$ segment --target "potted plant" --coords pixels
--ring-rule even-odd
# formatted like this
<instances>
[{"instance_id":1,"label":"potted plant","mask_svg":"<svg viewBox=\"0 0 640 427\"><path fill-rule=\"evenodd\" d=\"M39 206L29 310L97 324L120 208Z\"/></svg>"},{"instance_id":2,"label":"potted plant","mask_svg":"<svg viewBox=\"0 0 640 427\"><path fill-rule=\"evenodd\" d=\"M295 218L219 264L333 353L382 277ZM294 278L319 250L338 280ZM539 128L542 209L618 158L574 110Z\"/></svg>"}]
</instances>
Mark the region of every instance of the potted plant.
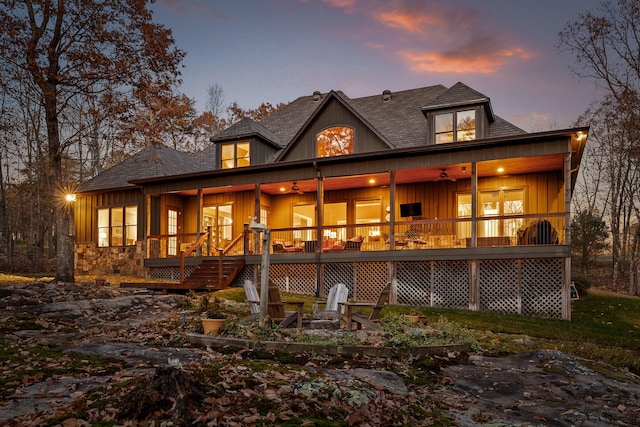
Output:
<instances>
[{"instance_id":1,"label":"potted plant","mask_svg":"<svg viewBox=\"0 0 640 427\"><path fill-rule=\"evenodd\" d=\"M214 297L213 302L209 302L207 297L207 304L203 304L206 309L204 312L204 316L202 319L203 330L205 335L213 335L218 334L219 329L221 328L225 321L225 316L222 308L223 304L221 300L217 297Z\"/></svg>"},{"instance_id":2,"label":"potted plant","mask_svg":"<svg viewBox=\"0 0 640 427\"><path fill-rule=\"evenodd\" d=\"M427 322L427 317L422 313L418 311L414 310L412 310L409 314L405 315L408 320L413 323L419 323L426 324Z\"/></svg>"}]
</instances>

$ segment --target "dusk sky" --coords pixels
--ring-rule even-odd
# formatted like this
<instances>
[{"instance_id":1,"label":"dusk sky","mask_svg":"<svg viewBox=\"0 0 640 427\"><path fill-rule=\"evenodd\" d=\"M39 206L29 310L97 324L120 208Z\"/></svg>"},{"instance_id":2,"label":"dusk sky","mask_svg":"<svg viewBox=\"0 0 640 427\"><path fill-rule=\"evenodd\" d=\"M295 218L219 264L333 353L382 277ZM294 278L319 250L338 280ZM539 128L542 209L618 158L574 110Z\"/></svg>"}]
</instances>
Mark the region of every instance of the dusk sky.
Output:
<instances>
[{"instance_id":1,"label":"dusk sky","mask_svg":"<svg viewBox=\"0 0 640 427\"><path fill-rule=\"evenodd\" d=\"M158 0L153 7L155 21L172 29L178 47L188 53L184 63L182 92L196 101L198 112L204 111L207 88L217 83L223 88L225 105L235 101L243 108L256 108L261 102L286 103L315 91L343 90L350 98L379 94L386 89L397 91L439 84L449 87L459 81L490 97L496 114L530 132L570 127L577 118L599 95L591 81L578 79L569 69L573 56L556 48L558 34L567 23L578 19L579 14L588 10L596 12L601 0L402 0L395 1L355 0Z\"/></svg>"}]
</instances>

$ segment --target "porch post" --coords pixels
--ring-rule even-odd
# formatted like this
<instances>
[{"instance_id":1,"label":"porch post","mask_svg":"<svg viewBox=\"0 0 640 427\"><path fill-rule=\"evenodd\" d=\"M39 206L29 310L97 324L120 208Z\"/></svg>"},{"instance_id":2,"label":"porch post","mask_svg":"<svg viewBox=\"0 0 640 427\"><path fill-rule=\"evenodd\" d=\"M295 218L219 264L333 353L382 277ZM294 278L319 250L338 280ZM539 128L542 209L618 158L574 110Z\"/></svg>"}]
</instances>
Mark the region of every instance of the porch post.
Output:
<instances>
[{"instance_id":1,"label":"porch post","mask_svg":"<svg viewBox=\"0 0 640 427\"><path fill-rule=\"evenodd\" d=\"M477 189L478 185L477 168L477 162L472 162L471 182L472 210L472 222L471 235L472 247L477 247L477 212L478 198Z\"/></svg>"},{"instance_id":2,"label":"porch post","mask_svg":"<svg viewBox=\"0 0 640 427\"><path fill-rule=\"evenodd\" d=\"M203 193L202 188L198 188L197 193L197 211L196 238L196 242L200 239L202 232L202 220L203 198ZM202 247L198 246L197 250L198 252L198 256L202 256ZM210 251L210 247L207 247L207 257Z\"/></svg>"},{"instance_id":3,"label":"porch post","mask_svg":"<svg viewBox=\"0 0 640 427\"><path fill-rule=\"evenodd\" d=\"M151 195L146 193L145 198L145 211L146 221L145 228L144 243L146 256L148 259L151 258L151 250L149 246L149 242L148 237L151 233Z\"/></svg>"},{"instance_id":4,"label":"porch post","mask_svg":"<svg viewBox=\"0 0 640 427\"><path fill-rule=\"evenodd\" d=\"M256 182L254 189L254 211L253 216L256 223L260 223L260 205L261 201L260 192L260 184ZM259 239L256 238L254 242L254 254L259 254L260 248L260 244Z\"/></svg>"},{"instance_id":5,"label":"porch post","mask_svg":"<svg viewBox=\"0 0 640 427\"><path fill-rule=\"evenodd\" d=\"M478 268L479 261L474 259L469 261L469 274L470 278L469 283L470 287L469 292L469 311L480 311L479 291Z\"/></svg>"},{"instance_id":6,"label":"porch post","mask_svg":"<svg viewBox=\"0 0 640 427\"><path fill-rule=\"evenodd\" d=\"M564 245L571 246L571 228L570 230L571 212L571 152L569 147L569 152L564 154L564 195L565 199L564 238ZM571 297L570 293L571 277L571 256L569 252L569 256L565 257L563 265L562 284L562 318L565 320L571 320Z\"/></svg>"},{"instance_id":7,"label":"porch post","mask_svg":"<svg viewBox=\"0 0 640 427\"><path fill-rule=\"evenodd\" d=\"M390 170L390 198L389 202L391 208L389 214L390 214L389 229L389 250L395 250L395 231L394 233L395 225L395 209L396 187L396 170ZM394 279L391 276L390 279Z\"/></svg>"},{"instance_id":8,"label":"porch post","mask_svg":"<svg viewBox=\"0 0 640 427\"><path fill-rule=\"evenodd\" d=\"M395 248L394 226L395 220L395 202L396 180L396 170L390 170L389 201L390 206L389 217L389 246L388 250L394 250ZM396 267L396 263L391 261L388 264L388 279L393 284L392 287L397 299L397 294Z\"/></svg>"},{"instance_id":9,"label":"porch post","mask_svg":"<svg viewBox=\"0 0 640 427\"><path fill-rule=\"evenodd\" d=\"M318 170L317 183L317 194L316 198L317 202L316 217L317 222L316 229L316 241L317 239L315 258L316 256L316 295L318 296L323 295L324 289L324 284L323 271L321 261L322 242L323 220L324 192L324 181Z\"/></svg>"}]
</instances>

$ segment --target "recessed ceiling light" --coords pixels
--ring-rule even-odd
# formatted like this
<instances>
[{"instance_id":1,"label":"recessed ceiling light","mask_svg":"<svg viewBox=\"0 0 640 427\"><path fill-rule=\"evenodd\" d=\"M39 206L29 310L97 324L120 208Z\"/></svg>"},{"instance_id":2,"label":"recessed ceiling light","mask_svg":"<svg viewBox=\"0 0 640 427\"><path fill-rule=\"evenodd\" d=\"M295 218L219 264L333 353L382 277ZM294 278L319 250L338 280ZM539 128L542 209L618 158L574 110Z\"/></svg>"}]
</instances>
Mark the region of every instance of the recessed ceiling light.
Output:
<instances>
[{"instance_id":1,"label":"recessed ceiling light","mask_svg":"<svg viewBox=\"0 0 640 427\"><path fill-rule=\"evenodd\" d=\"M280 187L280 192L285 192L286 190L286 188L284 187Z\"/></svg>"},{"instance_id":2,"label":"recessed ceiling light","mask_svg":"<svg viewBox=\"0 0 640 427\"><path fill-rule=\"evenodd\" d=\"M375 182L375 179L371 178L370 180L369 178L369 183L371 184L375 184L376 180Z\"/></svg>"},{"instance_id":3,"label":"recessed ceiling light","mask_svg":"<svg viewBox=\"0 0 640 427\"><path fill-rule=\"evenodd\" d=\"M502 173L504 172L504 168L503 167L499 167L497 170L498 173Z\"/></svg>"}]
</instances>

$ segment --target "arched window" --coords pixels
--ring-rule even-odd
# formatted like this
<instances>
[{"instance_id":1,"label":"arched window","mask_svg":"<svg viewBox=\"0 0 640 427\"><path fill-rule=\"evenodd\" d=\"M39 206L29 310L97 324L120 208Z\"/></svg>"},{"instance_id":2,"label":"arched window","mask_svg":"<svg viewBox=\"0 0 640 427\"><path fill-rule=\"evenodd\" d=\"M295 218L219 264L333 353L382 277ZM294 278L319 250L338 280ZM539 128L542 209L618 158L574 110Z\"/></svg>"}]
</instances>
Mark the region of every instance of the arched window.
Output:
<instances>
[{"instance_id":1,"label":"arched window","mask_svg":"<svg viewBox=\"0 0 640 427\"><path fill-rule=\"evenodd\" d=\"M317 157L328 157L349 154L353 153L354 132L353 128L342 126L336 126L325 129L317 134Z\"/></svg>"}]
</instances>

